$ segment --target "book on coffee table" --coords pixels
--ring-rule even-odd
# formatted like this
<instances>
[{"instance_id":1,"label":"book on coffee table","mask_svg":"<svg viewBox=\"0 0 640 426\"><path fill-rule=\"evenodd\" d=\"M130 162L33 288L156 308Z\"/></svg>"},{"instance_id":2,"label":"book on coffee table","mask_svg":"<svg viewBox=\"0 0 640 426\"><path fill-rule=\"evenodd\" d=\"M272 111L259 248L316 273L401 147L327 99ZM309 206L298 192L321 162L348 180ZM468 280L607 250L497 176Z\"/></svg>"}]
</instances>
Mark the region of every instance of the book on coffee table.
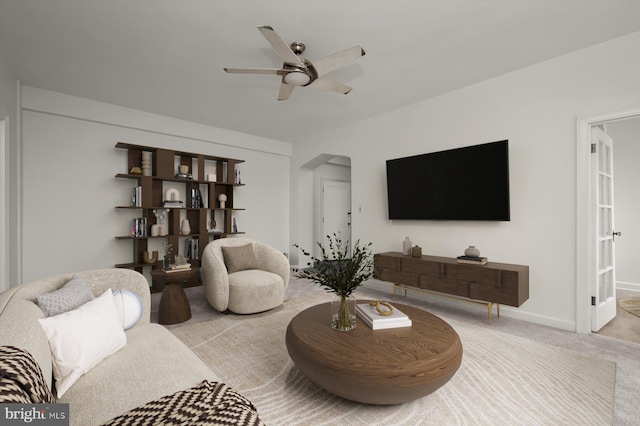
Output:
<instances>
[{"instance_id":1,"label":"book on coffee table","mask_svg":"<svg viewBox=\"0 0 640 426\"><path fill-rule=\"evenodd\" d=\"M360 303L356 305L356 313L364 322L374 330L407 327L412 327L412 320L405 314L398 309L394 307L393 312L389 315L381 315L377 310L375 305L371 305L368 303ZM384 305L383 310L388 309Z\"/></svg>"}]
</instances>

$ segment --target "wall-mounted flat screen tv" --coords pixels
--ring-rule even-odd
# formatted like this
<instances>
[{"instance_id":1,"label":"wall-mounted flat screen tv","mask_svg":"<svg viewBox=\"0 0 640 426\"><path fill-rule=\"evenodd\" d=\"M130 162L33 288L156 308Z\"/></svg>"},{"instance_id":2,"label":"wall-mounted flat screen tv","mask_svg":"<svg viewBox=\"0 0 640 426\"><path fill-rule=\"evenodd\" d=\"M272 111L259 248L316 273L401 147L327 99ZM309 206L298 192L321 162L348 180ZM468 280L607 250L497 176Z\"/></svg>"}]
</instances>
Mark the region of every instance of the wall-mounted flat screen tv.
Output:
<instances>
[{"instance_id":1,"label":"wall-mounted flat screen tv","mask_svg":"<svg viewBox=\"0 0 640 426\"><path fill-rule=\"evenodd\" d=\"M401 158L386 160L388 204L388 219L428 220L510 221L509 165L508 140L494 142Z\"/></svg>"}]
</instances>

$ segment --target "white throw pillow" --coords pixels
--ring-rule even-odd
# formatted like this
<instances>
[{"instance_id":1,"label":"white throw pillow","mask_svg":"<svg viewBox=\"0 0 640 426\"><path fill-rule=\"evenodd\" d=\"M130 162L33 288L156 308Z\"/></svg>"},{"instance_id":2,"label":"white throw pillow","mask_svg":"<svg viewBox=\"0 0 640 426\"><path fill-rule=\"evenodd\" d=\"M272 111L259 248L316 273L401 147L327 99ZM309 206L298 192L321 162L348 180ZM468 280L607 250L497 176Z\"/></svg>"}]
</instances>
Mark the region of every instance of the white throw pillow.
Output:
<instances>
[{"instance_id":1,"label":"white throw pillow","mask_svg":"<svg viewBox=\"0 0 640 426\"><path fill-rule=\"evenodd\" d=\"M48 338L53 360L53 369L58 399L84 374L89 371L106 357L116 352L126 345L126 335L114 303L111 288L100 296L76 309L56 316L38 319Z\"/></svg>"}]
</instances>

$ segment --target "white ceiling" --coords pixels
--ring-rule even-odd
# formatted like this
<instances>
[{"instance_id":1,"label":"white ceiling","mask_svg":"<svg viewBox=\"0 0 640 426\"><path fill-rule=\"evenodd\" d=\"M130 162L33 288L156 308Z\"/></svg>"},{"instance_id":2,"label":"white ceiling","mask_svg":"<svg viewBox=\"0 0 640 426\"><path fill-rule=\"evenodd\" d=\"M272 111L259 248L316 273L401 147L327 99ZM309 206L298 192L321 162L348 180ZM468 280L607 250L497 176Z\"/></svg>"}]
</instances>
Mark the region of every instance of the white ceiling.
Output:
<instances>
[{"instance_id":1,"label":"white ceiling","mask_svg":"<svg viewBox=\"0 0 640 426\"><path fill-rule=\"evenodd\" d=\"M293 143L308 133L345 125L595 44L640 30L640 1L481 1L324 1L302 0L276 1L114 0L0 0L0 43L12 71L23 84ZM257 25L271 25L286 42L300 41L306 43L305 57L312 61L359 43L367 54L354 64L325 76L353 87L351 94L341 95L305 88L297 88L288 101L277 101L279 76L224 74L223 67L281 67L281 62L258 30Z\"/></svg>"}]
</instances>

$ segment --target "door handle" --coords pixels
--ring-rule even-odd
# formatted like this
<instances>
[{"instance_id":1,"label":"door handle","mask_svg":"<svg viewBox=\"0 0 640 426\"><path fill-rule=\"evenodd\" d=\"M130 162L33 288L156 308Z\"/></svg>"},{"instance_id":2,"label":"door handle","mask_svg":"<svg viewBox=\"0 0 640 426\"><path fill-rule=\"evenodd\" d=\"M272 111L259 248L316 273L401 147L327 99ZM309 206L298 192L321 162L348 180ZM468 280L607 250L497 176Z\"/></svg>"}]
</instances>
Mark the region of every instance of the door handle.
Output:
<instances>
[{"instance_id":1,"label":"door handle","mask_svg":"<svg viewBox=\"0 0 640 426\"><path fill-rule=\"evenodd\" d=\"M617 231L616 233L615 231L612 233L613 237L613 241L615 241L615 237L617 236L621 236L622 235L621 231Z\"/></svg>"}]
</instances>

